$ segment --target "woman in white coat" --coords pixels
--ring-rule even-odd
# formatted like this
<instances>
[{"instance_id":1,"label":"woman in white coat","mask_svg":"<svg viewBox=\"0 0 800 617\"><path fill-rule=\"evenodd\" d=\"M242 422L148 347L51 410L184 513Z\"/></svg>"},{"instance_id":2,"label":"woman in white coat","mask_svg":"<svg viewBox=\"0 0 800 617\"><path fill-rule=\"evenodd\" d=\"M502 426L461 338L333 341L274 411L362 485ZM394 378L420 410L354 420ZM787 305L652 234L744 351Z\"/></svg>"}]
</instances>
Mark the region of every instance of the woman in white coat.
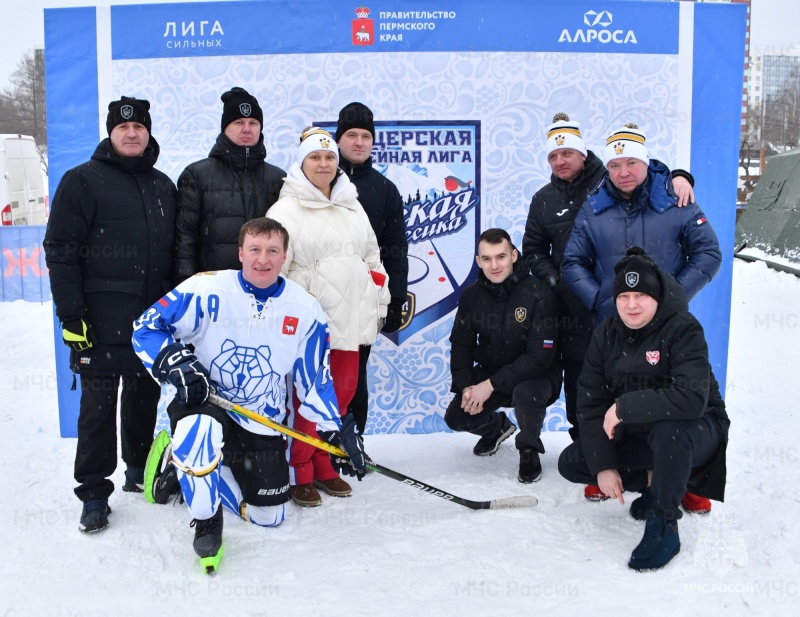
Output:
<instances>
[{"instance_id":1,"label":"woman in white coat","mask_svg":"<svg viewBox=\"0 0 800 617\"><path fill-rule=\"evenodd\" d=\"M290 240L283 275L301 285L317 298L323 308L330 331L330 367L340 411L344 413L355 391L357 382L359 345L373 345L380 331L390 298L387 275L380 261L380 251L367 215L357 200L357 191L338 167L338 148L330 133L315 127L308 127L303 131L295 161L290 168L279 199L268 211L268 216L281 222L288 231ZM346 496L351 492L350 486L338 476L327 453L293 439L290 443L291 497L299 505L310 507L321 504L318 488L331 495ZM316 436L316 427L298 414L291 413L290 425L303 432Z\"/></svg>"}]
</instances>

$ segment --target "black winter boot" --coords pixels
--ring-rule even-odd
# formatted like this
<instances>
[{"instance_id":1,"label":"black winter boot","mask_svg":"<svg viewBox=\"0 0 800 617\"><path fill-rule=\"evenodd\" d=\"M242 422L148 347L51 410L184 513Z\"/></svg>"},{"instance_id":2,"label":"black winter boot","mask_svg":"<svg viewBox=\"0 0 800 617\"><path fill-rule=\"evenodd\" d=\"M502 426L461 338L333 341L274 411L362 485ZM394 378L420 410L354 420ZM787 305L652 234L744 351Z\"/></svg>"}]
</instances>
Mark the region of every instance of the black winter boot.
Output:
<instances>
[{"instance_id":1,"label":"black winter boot","mask_svg":"<svg viewBox=\"0 0 800 617\"><path fill-rule=\"evenodd\" d=\"M111 512L107 499L101 499L97 500L92 500L84 502L79 526L79 530L84 533L93 533L102 530L108 526L108 516Z\"/></svg>"},{"instance_id":2,"label":"black winter boot","mask_svg":"<svg viewBox=\"0 0 800 617\"><path fill-rule=\"evenodd\" d=\"M640 543L633 551L628 564L629 568L638 571L649 571L661 569L680 551L680 541L678 530L677 520L666 520L651 510L646 513L646 525L644 535Z\"/></svg>"},{"instance_id":3,"label":"black winter boot","mask_svg":"<svg viewBox=\"0 0 800 617\"><path fill-rule=\"evenodd\" d=\"M542 477L542 467L540 462L539 453L533 448L520 449L520 459L518 479L520 483L530 483L537 482Z\"/></svg>"}]
</instances>

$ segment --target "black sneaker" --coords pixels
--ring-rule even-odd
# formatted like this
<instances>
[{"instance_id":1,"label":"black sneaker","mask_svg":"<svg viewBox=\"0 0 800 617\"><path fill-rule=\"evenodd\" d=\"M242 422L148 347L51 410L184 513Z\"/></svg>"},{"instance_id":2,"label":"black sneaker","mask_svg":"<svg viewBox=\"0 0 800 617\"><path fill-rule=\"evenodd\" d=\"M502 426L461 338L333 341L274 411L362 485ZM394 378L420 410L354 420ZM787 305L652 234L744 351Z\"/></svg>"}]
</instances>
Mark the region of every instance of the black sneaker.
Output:
<instances>
[{"instance_id":1,"label":"black sneaker","mask_svg":"<svg viewBox=\"0 0 800 617\"><path fill-rule=\"evenodd\" d=\"M129 467L125 470L125 482L122 487L123 492L139 493L143 493L144 489L144 467Z\"/></svg>"},{"instance_id":2,"label":"black sneaker","mask_svg":"<svg viewBox=\"0 0 800 617\"><path fill-rule=\"evenodd\" d=\"M473 449L473 453L478 456L489 456L496 453L501 443L509 437L516 431L516 427L508 418L504 412L500 412L501 420L501 428L499 433L489 438L485 437L481 438Z\"/></svg>"},{"instance_id":3,"label":"black sneaker","mask_svg":"<svg viewBox=\"0 0 800 617\"><path fill-rule=\"evenodd\" d=\"M193 519L190 526L195 528L195 535L193 543L193 547L197 555L201 557L213 557L218 553L222 544L223 518L223 508L220 503L216 512L211 518L203 520L197 519Z\"/></svg>"},{"instance_id":4,"label":"black sneaker","mask_svg":"<svg viewBox=\"0 0 800 617\"><path fill-rule=\"evenodd\" d=\"M84 533L93 533L102 530L108 526L108 516L111 512L107 499L101 499L97 500L92 500L84 502L79 526L79 530Z\"/></svg>"},{"instance_id":5,"label":"black sneaker","mask_svg":"<svg viewBox=\"0 0 800 617\"><path fill-rule=\"evenodd\" d=\"M542 477L542 467L540 462L539 453L533 448L520 449L520 461L518 479L520 483L530 483L537 482Z\"/></svg>"}]
</instances>

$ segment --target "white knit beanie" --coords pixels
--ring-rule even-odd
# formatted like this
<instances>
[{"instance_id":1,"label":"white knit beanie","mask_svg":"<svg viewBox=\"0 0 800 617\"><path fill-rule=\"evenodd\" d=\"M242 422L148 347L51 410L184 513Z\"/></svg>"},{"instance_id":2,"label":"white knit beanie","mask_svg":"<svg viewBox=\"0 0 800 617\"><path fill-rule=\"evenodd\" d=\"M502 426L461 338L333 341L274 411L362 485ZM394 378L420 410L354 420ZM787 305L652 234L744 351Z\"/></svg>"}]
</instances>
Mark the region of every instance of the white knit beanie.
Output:
<instances>
[{"instance_id":1,"label":"white knit beanie","mask_svg":"<svg viewBox=\"0 0 800 617\"><path fill-rule=\"evenodd\" d=\"M304 159L311 153L318 150L323 150L333 152L337 158L337 166L339 156L337 146L331 134L320 128L311 126L304 129L300 139L301 139L296 156L296 160L299 166L302 167Z\"/></svg>"},{"instance_id":2,"label":"white knit beanie","mask_svg":"<svg viewBox=\"0 0 800 617\"><path fill-rule=\"evenodd\" d=\"M637 159L649 166L649 158L647 149L645 144L646 138L644 132L640 130L636 124L629 123L614 132L607 139L604 155L606 165L612 160L620 158L632 158Z\"/></svg>"},{"instance_id":3,"label":"white knit beanie","mask_svg":"<svg viewBox=\"0 0 800 617\"><path fill-rule=\"evenodd\" d=\"M553 122L548 128L546 144L546 153L548 157L553 151L563 149L573 149L581 153L583 156L587 156L587 150L580 131L580 124L575 121L570 121L568 114L561 112L554 115Z\"/></svg>"}]
</instances>

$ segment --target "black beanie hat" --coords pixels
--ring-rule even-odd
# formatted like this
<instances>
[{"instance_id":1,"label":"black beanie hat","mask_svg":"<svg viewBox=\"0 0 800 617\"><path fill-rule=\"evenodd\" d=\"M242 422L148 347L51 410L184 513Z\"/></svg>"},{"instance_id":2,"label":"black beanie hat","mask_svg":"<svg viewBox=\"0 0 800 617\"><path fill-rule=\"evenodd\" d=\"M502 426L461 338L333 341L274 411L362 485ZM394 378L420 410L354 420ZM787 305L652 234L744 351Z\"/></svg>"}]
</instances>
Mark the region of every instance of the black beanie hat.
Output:
<instances>
[{"instance_id":1,"label":"black beanie hat","mask_svg":"<svg viewBox=\"0 0 800 617\"><path fill-rule=\"evenodd\" d=\"M343 134L347 131L353 128L358 128L368 130L375 141L375 130L373 114L371 110L363 104L358 102L353 102L342 108L339 114L338 124L334 139L338 142Z\"/></svg>"},{"instance_id":2,"label":"black beanie hat","mask_svg":"<svg viewBox=\"0 0 800 617\"><path fill-rule=\"evenodd\" d=\"M151 118L149 113L150 105L149 101L142 99L137 99L132 97L122 96L120 100L112 101L108 106L109 111L106 123L108 135L118 125L127 122L137 122L145 126L148 132L151 133Z\"/></svg>"},{"instance_id":3,"label":"black beanie hat","mask_svg":"<svg viewBox=\"0 0 800 617\"><path fill-rule=\"evenodd\" d=\"M240 87L234 87L221 95L221 99L224 105L221 123L221 131L224 132L225 128L232 122L240 118L252 118L258 121L263 129L263 113L256 98Z\"/></svg>"},{"instance_id":4,"label":"black beanie hat","mask_svg":"<svg viewBox=\"0 0 800 617\"><path fill-rule=\"evenodd\" d=\"M617 263L614 268L616 274L613 285L613 296L615 300L622 293L634 291L647 294L660 303L663 295L663 291L659 276L659 270L657 264L639 247L630 247L627 251L626 256Z\"/></svg>"}]
</instances>

